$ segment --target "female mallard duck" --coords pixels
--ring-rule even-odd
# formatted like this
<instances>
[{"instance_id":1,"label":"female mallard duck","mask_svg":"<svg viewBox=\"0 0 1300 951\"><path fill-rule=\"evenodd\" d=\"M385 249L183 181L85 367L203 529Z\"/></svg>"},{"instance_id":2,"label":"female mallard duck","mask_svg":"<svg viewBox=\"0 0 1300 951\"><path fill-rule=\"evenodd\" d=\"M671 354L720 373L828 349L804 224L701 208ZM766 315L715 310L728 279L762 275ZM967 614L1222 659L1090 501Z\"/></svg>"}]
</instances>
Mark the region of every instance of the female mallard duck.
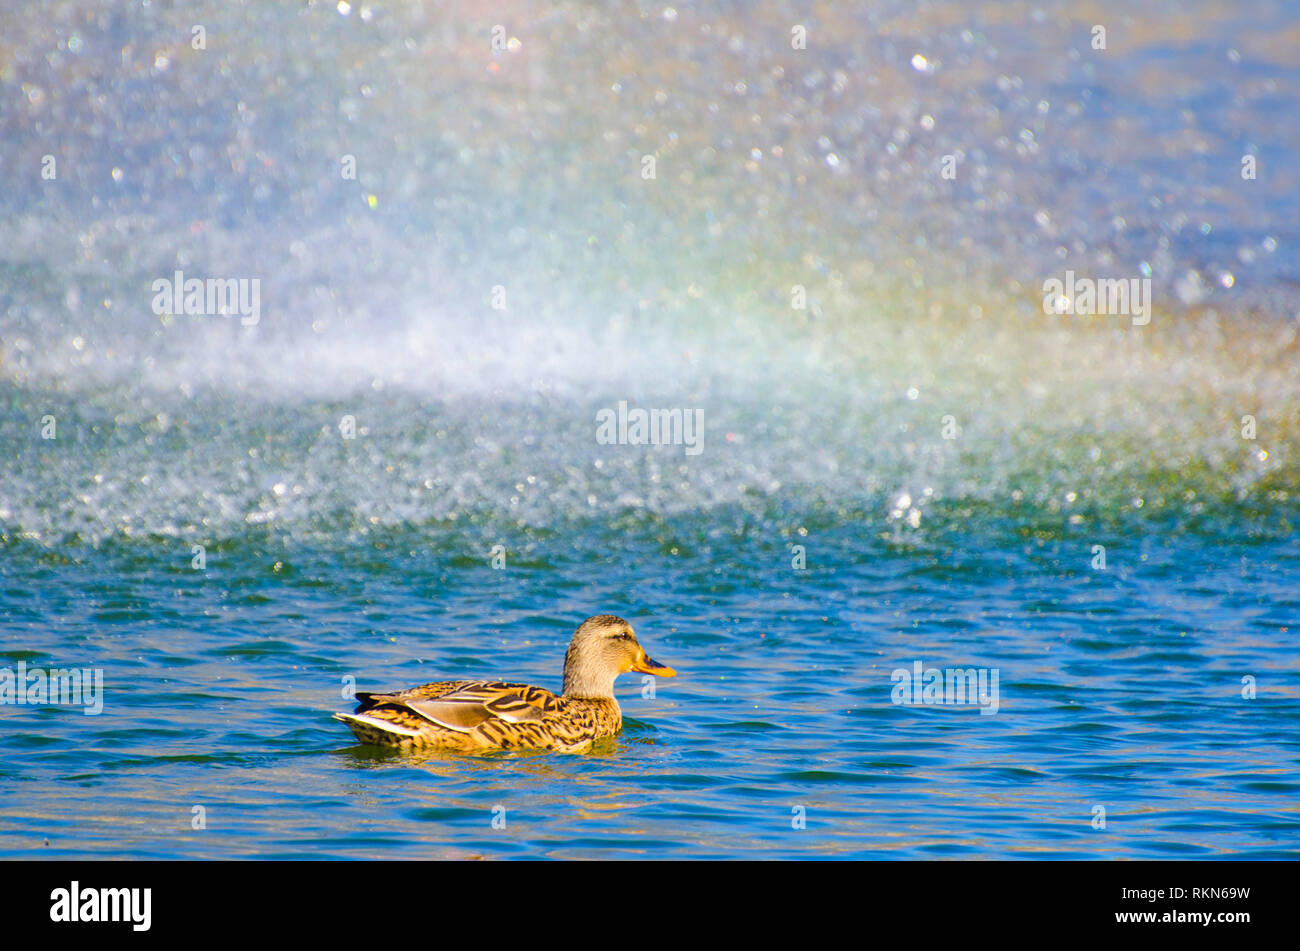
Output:
<instances>
[{"instance_id":1,"label":"female mallard duck","mask_svg":"<svg viewBox=\"0 0 1300 951\"><path fill-rule=\"evenodd\" d=\"M390 694L358 693L359 705L353 714L335 713L363 743L401 748L436 747L461 751L527 748L572 752L584 750L594 739L619 732L622 725L621 711L612 689L617 675L630 671L675 677L675 671L648 658L627 621L609 614L588 618L575 632L566 654L561 696L532 685L487 681L448 681L432 683Z\"/></svg>"}]
</instances>

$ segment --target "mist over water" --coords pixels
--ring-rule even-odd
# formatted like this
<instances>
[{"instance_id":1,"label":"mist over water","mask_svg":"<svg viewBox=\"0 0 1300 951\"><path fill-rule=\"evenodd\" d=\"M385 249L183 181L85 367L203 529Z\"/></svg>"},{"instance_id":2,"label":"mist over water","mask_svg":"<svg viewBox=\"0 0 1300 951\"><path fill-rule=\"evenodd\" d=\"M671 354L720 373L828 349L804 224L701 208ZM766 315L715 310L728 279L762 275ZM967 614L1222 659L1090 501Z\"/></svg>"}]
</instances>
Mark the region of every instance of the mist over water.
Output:
<instances>
[{"instance_id":1,"label":"mist over water","mask_svg":"<svg viewBox=\"0 0 1300 951\"><path fill-rule=\"evenodd\" d=\"M1295 848L1294 773L1300 409L1300 121L1300 34L1292 5L967 3L775 4L618 7L526 4L18 4L0 29L0 611L7 662L105 666L104 716L6 706L5 780L57 789L41 809L62 854L257 854L259 809L280 815L275 855L296 854L325 831L325 854L380 855L411 835L453 854L624 854L613 830L561 808L595 782L646 827L648 854L1054 854L1281 854ZM606 758L539 766L438 765L454 803L424 801L428 767L332 752L351 744L329 719L343 674L393 686L449 675L555 681L567 636L585 615L625 612L651 648L685 675L648 702L626 683L629 731ZM889 670L916 660L1002 668L1002 711L945 722L889 703ZM1044 315L1043 282L1071 271L1092 278L1150 278L1152 319ZM596 414L619 404L703 411L703 450L598 443ZM155 314L153 282L185 276L260 281L260 320ZM1088 827L1089 808L1129 781L1160 808L1104 847ZM479 840L480 799L527 795L551 804L521 840ZM181 843L190 802L218 795L206 762L240 775L227 805L243 822ZM336 787L360 774L392 798L391 823L352 837L358 805ZM140 828L79 823L86 784L99 795L118 789L104 816L133 816ZM819 832L790 841L790 802L820 803ZM0 828L17 837L33 817L23 805L0 808ZM1253 706L1238 698L1245 674L1268 684ZM1032 800L1003 834L1007 794ZM326 803L314 827L295 796ZM752 755L719 774L729 745ZM487 565L494 545L509 551L506 572ZM209 568L191 569L192 545L205 546ZM808 571L791 569L794 545L807 548ZM897 843L889 823L923 830ZM44 854L13 837L3 851Z\"/></svg>"},{"instance_id":2,"label":"mist over water","mask_svg":"<svg viewBox=\"0 0 1300 951\"><path fill-rule=\"evenodd\" d=\"M156 461L158 434L195 451L165 463L175 480L140 493L146 512L84 502L78 519L93 540L123 530L167 533L181 512L220 519L198 502L230 479L206 475L252 438L288 443L297 459L350 412L375 433L369 458L408 464L392 495L418 492L433 461L419 447L437 421L412 408L433 399L453 431L489 425L521 476L557 478L594 463L594 410L620 399L705 409L714 450L686 468L710 476L660 504L691 508L792 484L840 505L874 493L873 473L890 473L880 491L924 491L1005 503L1007 433L1022 433L1034 456L1058 454L1083 439L1145 441L1146 468L1178 471L1177 457L1205 458L1220 482L1272 485L1296 429L1296 185L1294 124L1275 121L1298 78L1267 18L1286 23L1284 6L1268 7L1254 24L1238 24L1211 5L1128 12L1111 26L1106 51L1091 50L1090 19L1065 6L1001 5L996 12L884 5L811 22L813 49L791 50L785 9L644 10L637 17L566 6L533 24L525 7L485 11L368 6L343 17L335 7L87 10L69 3L12 22L4 81L16 90L1 113L15 167L37 168L44 153L63 163L56 182L25 175L5 194L4 373L22 407L85 414L93 432ZM1099 277L1152 275L1156 323L1142 332L1121 318L1044 317L1040 283L1069 269ZM151 283L176 273L261 281L261 321L154 315ZM1112 463L1087 458L1073 478L1035 457L1034 501L1081 490ZM5 500L14 529L58 536L71 526L66 508L41 513L15 495ZM87 452L55 466L71 490L135 481L129 467L101 474ZM1267 462L1232 433L1262 399L1274 400ZM477 35L500 20L529 23L527 40L485 56ZM300 463L278 473L241 461L247 481L294 486L313 474ZM484 473L504 468L475 438L452 464ZM6 413L9 441L38 454L51 448L15 437L31 416ZM964 452L937 439L940 417L959 419ZM652 490L635 470L605 504ZM1266 174L1243 182L1239 159L1257 153ZM232 499L236 526L261 497ZM190 48L194 22L212 39L204 51ZM942 156L956 156L957 179L940 178ZM642 179L642 155L655 155L661 173ZM20 449L19 484L39 465ZM542 519L573 512L567 499L538 513ZM805 288L806 310L791 309L793 286ZM356 180L342 177L344 156L356 160Z\"/></svg>"}]
</instances>

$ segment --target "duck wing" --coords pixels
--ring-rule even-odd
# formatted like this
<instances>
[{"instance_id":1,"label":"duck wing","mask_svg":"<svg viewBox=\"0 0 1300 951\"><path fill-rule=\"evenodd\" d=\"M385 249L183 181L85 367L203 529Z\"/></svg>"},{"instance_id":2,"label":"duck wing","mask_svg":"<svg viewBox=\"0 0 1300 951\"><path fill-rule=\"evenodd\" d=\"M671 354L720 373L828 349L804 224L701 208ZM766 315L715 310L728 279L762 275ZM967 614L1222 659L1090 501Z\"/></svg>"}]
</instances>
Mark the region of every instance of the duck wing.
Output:
<instances>
[{"instance_id":1,"label":"duck wing","mask_svg":"<svg viewBox=\"0 0 1300 951\"><path fill-rule=\"evenodd\" d=\"M362 699L365 710L378 706L395 706L407 709L433 723L458 732L469 732L494 719L514 723L542 720L559 708L558 698L548 690L530 685L499 682L468 681L432 684L393 694L366 694Z\"/></svg>"}]
</instances>

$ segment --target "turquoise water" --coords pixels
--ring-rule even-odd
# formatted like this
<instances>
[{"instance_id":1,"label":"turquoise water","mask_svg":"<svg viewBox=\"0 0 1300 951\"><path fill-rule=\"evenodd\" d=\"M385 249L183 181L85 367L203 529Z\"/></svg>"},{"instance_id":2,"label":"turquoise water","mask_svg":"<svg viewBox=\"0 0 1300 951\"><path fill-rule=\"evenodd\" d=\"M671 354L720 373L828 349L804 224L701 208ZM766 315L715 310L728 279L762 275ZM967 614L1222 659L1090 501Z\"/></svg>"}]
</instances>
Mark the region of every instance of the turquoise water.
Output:
<instances>
[{"instance_id":1,"label":"turquoise water","mask_svg":"<svg viewBox=\"0 0 1300 951\"><path fill-rule=\"evenodd\" d=\"M408 5L266 9L33 5L0 32L0 119L7 166L31 170L56 153L56 179L19 178L0 201L0 669L102 670L102 713L65 705L0 704L0 853L6 857L468 857L1299 858L1300 519L1297 198L1297 23L1287 4L1262 4L1245 23L1225 4L1098 6L1110 48L1089 50L1093 20L1064 5L883 4L809 20L809 49L788 49L793 13L778 5L602 9ZM411 756L359 747L331 712L351 708L345 694L453 677L518 679L556 688L571 631L591 613L620 613L676 679L619 681L626 730L585 755ZM1039 285L1064 271L1152 277L1152 323L1044 316ZM155 315L151 283L175 273L261 280L261 320ZM596 414L619 405L702 410L701 449L600 443ZM894 703L894 672L915 666L997 672L996 706ZM1259 178L1239 178L1241 155L1259 155ZM518 44L493 53L495 23ZM960 149L955 182L936 170Z\"/></svg>"}]
</instances>

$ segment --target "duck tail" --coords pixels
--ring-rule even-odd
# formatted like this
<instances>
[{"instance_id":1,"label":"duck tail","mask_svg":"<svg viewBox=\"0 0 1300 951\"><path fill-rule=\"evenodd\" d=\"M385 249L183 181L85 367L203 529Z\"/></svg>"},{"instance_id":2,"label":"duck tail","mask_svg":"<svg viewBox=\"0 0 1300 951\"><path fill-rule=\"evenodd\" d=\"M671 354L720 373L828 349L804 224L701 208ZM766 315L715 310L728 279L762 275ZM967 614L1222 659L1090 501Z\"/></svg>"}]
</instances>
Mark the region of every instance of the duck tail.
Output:
<instances>
[{"instance_id":1,"label":"duck tail","mask_svg":"<svg viewBox=\"0 0 1300 951\"><path fill-rule=\"evenodd\" d=\"M335 713L334 718L344 722L361 742L374 745L391 746L400 746L421 735L417 731L410 729L396 723L361 713L352 714L344 713Z\"/></svg>"}]
</instances>

